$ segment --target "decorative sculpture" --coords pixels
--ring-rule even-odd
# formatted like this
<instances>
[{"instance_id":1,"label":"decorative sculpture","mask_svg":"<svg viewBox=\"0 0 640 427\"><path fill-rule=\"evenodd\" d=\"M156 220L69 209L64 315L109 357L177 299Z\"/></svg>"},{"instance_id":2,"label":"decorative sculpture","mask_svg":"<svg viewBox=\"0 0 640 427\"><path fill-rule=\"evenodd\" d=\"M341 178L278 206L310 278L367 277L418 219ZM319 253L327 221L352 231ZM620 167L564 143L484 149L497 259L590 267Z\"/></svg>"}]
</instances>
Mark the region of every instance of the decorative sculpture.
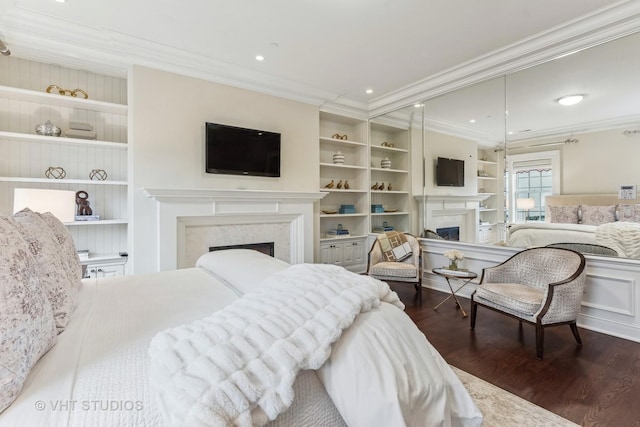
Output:
<instances>
[{"instance_id":1,"label":"decorative sculpture","mask_svg":"<svg viewBox=\"0 0 640 427\"><path fill-rule=\"evenodd\" d=\"M78 97L78 94L82 94L84 99L88 99L88 94L84 91L81 89L76 88L75 90L64 89L56 85L51 84L46 89L47 94L52 92L52 90L57 90L59 95L66 95L74 97Z\"/></svg>"},{"instance_id":2,"label":"decorative sculpture","mask_svg":"<svg viewBox=\"0 0 640 427\"><path fill-rule=\"evenodd\" d=\"M61 167L49 167L45 172L45 176L50 179L61 179L65 178L66 174L66 171Z\"/></svg>"},{"instance_id":3,"label":"decorative sculpture","mask_svg":"<svg viewBox=\"0 0 640 427\"><path fill-rule=\"evenodd\" d=\"M90 207L90 203L88 200L88 193L85 191L77 191L76 194L76 199L77 211L76 215L79 216L91 215L94 213Z\"/></svg>"},{"instance_id":4,"label":"decorative sculpture","mask_svg":"<svg viewBox=\"0 0 640 427\"><path fill-rule=\"evenodd\" d=\"M98 180L103 181L107 179L107 174L105 170L99 169L94 169L90 172L89 176L90 180Z\"/></svg>"}]
</instances>

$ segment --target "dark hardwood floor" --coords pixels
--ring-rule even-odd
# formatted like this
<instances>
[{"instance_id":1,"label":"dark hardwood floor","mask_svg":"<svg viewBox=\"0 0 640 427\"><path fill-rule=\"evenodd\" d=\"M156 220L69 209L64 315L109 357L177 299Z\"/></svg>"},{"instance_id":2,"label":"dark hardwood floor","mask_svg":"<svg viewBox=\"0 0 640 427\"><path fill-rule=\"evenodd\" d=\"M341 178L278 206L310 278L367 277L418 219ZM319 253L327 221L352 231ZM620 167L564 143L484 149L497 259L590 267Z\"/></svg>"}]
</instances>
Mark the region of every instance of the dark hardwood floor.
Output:
<instances>
[{"instance_id":1,"label":"dark hardwood floor","mask_svg":"<svg viewBox=\"0 0 640 427\"><path fill-rule=\"evenodd\" d=\"M434 312L433 307L448 295L431 289L424 289L422 308L414 300L415 291L411 285L390 282L392 289L396 291L406 306L406 312L448 363L583 426L604 426L621 427L640 426L640 343L634 342L579 328L583 346L578 347L568 325L545 329L544 360L537 360L535 356L535 331L533 326L524 323L521 330L517 320L479 306L475 331L470 330L468 317L464 318L452 298ZM463 308L469 313L470 300L461 297Z\"/></svg>"}]
</instances>

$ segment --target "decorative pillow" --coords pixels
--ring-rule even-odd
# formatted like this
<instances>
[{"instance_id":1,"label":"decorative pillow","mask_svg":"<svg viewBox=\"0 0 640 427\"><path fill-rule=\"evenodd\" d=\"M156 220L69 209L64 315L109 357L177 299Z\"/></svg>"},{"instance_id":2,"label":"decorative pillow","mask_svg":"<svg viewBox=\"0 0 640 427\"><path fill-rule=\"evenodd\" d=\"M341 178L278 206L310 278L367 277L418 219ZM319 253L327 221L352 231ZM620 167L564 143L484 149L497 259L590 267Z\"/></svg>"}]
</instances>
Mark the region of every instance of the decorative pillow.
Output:
<instances>
[{"instance_id":1,"label":"decorative pillow","mask_svg":"<svg viewBox=\"0 0 640 427\"><path fill-rule=\"evenodd\" d=\"M616 221L615 213L616 211L616 205L601 206L597 206L581 205L581 212L582 224L591 225L599 225Z\"/></svg>"},{"instance_id":2,"label":"decorative pillow","mask_svg":"<svg viewBox=\"0 0 640 427\"><path fill-rule=\"evenodd\" d=\"M39 214L44 221L51 229L60 246L59 250L63 259L63 263L70 281L78 290L81 286L82 272L82 267L78 256L73 238L68 230L61 221L56 218L53 214L47 212L43 214Z\"/></svg>"},{"instance_id":3,"label":"decorative pillow","mask_svg":"<svg viewBox=\"0 0 640 427\"><path fill-rule=\"evenodd\" d=\"M618 220L628 222L640 222L640 204L620 204L618 211Z\"/></svg>"},{"instance_id":4,"label":"decorative pillow","mask_svg":"<svg viewBox=\"0 0 640 427\"><path fill-rule=\"evenodd\" d=\"M51 229L38 214L26 208L14 215L16 226L22 237L26 241L29 250L37 265L36 273L40 283L47 291L47 295L52 307L58 333L62 332L67 325L74 307L74 303L78 290L75 282L70 280L64 265L63 258L58 246L58 242Z\"/></svg>"},{"instance_id":5,"label":"decorative pillow","mask_svg":"<svg viewBox=\"0 0 640 427\"><path fill-rule=\"evenodd\" d=\"M578 205L567 205L565 206L549 206L550 222L555 223L567 223L578 224Z\"/></svg>"},{"instance_id":6,"label":"decorative pillow","mask_svg":"<svg viewBox=\"0 0 640 427\"><path fill-rule=\"evenodd\" d=\"M0 217L0 413L13 402L21 390L29 372L35 364L55 343L57 334L51 305L47 298L46 291L39 283L36 273L37 265L30 253L27 243L23 240L13 221L5 217Z\"/></svg>"}]
</instances>

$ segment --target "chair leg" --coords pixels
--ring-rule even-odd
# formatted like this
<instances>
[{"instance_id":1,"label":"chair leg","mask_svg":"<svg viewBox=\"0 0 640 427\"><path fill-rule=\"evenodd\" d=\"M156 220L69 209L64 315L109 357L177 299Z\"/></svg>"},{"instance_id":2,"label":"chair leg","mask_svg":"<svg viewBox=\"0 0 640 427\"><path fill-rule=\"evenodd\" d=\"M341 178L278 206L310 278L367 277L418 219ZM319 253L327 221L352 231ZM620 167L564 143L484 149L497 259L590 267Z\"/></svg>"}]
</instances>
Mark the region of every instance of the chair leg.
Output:
<instances>
[{"instance_id":1,"label":"chair leg","mask_svg":"<svg viewBox=\"0 0 640 427\"><path fill-rule=\"evenodd\" d=\"M582 346L582 344L581 340L577 326L575 322L571 323L569 325L574 336L579 346Z\"/></svg>"},{"instance_id":2,"label":"chair leg","mask_svg":"<svg viewBox=\"0 0 640 427\"><path fill-rule=\"evenodd\" d=\"M417 283L419 284L416 284L416 291L418 296L418 300L419 306L422 306L423 301L422 300L422 288L421 283Z\"/></svg>"},{"instance_id":3,"label":"chair leg","mask_svg":"<svg viewBox=\"0 0 640 427\"><path fill-rule=\"evenodd\" d=\"M536 355L539 360L543 360L543 354L544 332L544 328L541 323L537 322L536 325Z\"/></svg>"},{"instance_id":4,"label":"chair leg","mask_svg":"<svg viewBox=\"0 0 640 427\"><path fill-rule=\"evenodd\" d=\"M475 329L477 310L477 303L472 299L471 303L470 324L470 329Z\"/></svg>"}]
</instances>

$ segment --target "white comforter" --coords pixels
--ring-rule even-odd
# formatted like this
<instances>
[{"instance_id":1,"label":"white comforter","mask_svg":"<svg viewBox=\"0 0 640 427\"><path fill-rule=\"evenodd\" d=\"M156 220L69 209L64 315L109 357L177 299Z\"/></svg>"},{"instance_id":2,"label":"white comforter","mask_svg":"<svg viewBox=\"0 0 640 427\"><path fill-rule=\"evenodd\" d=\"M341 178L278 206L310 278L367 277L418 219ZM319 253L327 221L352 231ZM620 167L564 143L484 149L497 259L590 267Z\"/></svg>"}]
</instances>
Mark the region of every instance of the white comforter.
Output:
<instances>
[{"instance_id":1,"label":"white comforter","mask_svg":"<svg viewBox=\"0 0 640 427\"><path fill-rule=\"evenodd\" d=\"M640 224L632 222L613 222L598 226L596 232L596 240L598 244L611 248L617 251L619 256L631 258L640 259Z\"/></svg>"},{"instance_id":2,"label":"white comforter","mask_svg":"<svg viewBox=\"0 0 640 427\"><path fill-rule=\"evenodd\" d=\"M360 312L368 312L385 301L397 306L376 310L380 314L360 328L370 330L364 335L354 332L348 340L340 339L344 356L335 358L321 370L327 391L349 426L392 425L480 425L482 417L465 389L436 351L429 346L423 336L400 309L404 306L384 282L351 273L340 267L324 265L297 265L275 274L259 286L258 292L251 292L222 310L204 319L157 334L150 347L152 381L158 393L165 416L170 425L209 426L237 425L242 426L263 425L288 408L293 399L292 383L300 369L319 369L329 357L332 345ZM352 376L357 369L353 362L379 366L380 371L361 371L357 377ZM377 339L376 323L385 339ZM365 400L357 402L363 391ZM387 344L393 351L384 351Z\"/></svg>"},{"instance_id":3,"label":"white comforter","mask_svg":"<svg viewBox=\"0 0 640 427\"><path fill-rule=\"evenodd\" d=\"M554 243L583 243L596 244L595 232L598 226L579 224L549 223L543 222L530 222L528 223L511 225L509 229L508 246L525 248L536 246L545 246Z\"/></svg>"}]
</instances>

